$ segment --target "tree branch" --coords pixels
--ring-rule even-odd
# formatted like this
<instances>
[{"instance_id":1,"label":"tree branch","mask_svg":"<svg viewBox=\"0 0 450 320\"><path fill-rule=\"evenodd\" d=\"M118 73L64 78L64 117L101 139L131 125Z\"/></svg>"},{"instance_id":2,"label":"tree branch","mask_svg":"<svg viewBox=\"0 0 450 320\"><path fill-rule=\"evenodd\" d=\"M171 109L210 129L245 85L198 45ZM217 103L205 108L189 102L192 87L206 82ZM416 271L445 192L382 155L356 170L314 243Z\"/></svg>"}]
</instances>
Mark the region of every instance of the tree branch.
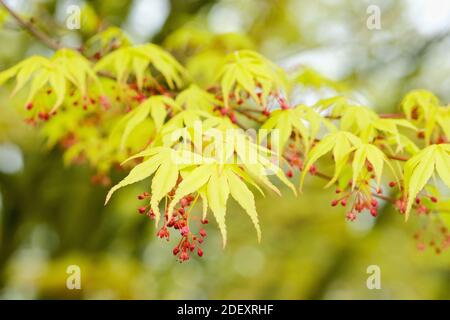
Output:
<instances>
[{"instance_id":1,"label":"tree branch","mask_svg":"<svg viewBox=\"0 0 450 320\"><path fill-rule=\"evenodd\" d=\"M1 4L18 23L22 27L26 30L33 36L41 42L51 49L56 51L61 48L60 44L56 41L51 38L46 34L40 30L31 22L25 20L21 17L4 2L4 0L0 0L0 6Z\"/></svg>"}]
</instances>

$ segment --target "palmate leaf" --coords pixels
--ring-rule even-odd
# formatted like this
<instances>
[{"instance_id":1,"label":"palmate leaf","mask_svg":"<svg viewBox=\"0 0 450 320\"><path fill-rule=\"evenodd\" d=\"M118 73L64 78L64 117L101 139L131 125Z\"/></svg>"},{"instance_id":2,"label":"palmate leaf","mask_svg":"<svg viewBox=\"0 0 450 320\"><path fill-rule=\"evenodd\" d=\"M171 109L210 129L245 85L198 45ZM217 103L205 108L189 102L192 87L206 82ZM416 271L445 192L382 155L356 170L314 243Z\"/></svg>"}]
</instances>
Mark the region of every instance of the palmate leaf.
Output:
<instances>
[{"instance_id":1,"label":"palmate leaf","mask_svg":"<svg viewBox=\"0 0 450 320\"><path fill-rule=\"evenodd\" d=\"M341 130L349 131L357 135L358 135L366 129L378 119L378 115L374 111L367 107L363 106L354 106L353 105L345 107L341 114L340 125Z\"/></svg>"},{"instance_id":2,"label":"palmate leaf","mask_svg":"<svg viewBox=\"0 0 450 320\"><path fill-rule=\"evenodd\" d=\"M177 181L180 170L187 165L178 166L179 163L186 163L185 157L196 163L196 156L188 151L184 150L174 150L170 148L162 147L156 147L150 148L131 157L124 162L126 162L130 160L143 157L147 159L134 167L126 177L112 188L111 188L106 197L105 204L108 203L112 195L119 189L123 187L143 180L154 175L151 188L152 197L151 200L151 207L155 215L156 224L158 224L160 217L159 203L173 188Z\"/></svg>"},{"instance_id":3,"label":"palmate leaf","mask_svg":"<svg viewBox=\"0 0 450 320\"><path fill-rule=\"evenodd\" d=\"M363 142L371 142L381 133L387 138L394 137L396 140L400 150L402 149L399 127L410 128L408 129L417 130L415 126L407 120L401 119L388 119L380 118L373 110L368 107L360 105L356 105L348 101L348 99L342 96L339 96L321 100L314 106L320 110L329 112L332 117L340 118L340 130L348 131L361 138Z\"/></svg>"},{"instance_id":4,"label":"palmate leaf","mask_svg":"<svg viewBox=\"0 0 450 320\"><path fill-rule=\"evenodd\" d=\"M244 178L238 175L237 170L238 166L234 164L229 164L222 166L216 163L214 164L205 164L198 167L189 173L180 184L168 208L169 218L170 219L175 206L183 197L194 192L198 192L203 200L203 217L206 217L207 208L210 208L217 222L222 235L223 245L226 246L227 232L225 219L227 208L227 201L230 194L247 213L251 219L257 232L259 242L261 238L261 232L257 215L254 196L243 180Z\"/></svg>"},{"instance_id":5,"label":"palmate leaf","mask_svg":"<svg viewBox=\"0 0 450 320\"><path fill-rule=\"evenodd\" d=\"M224 119L215 117L209 113L198 109L190 109L181 111L168 120L162 127L155 139L152 145L158 145L171 146L178 142L178 138L182 137L186 139L190 137L194 144L197 144L194 134L196 130L201 131L203 126L208 119L215 119L213 120Z\"/></svg>"},{"instance_id":6,"label":"palmate leaf","mask_svg":"<svg viewBox=\"0 0 450 320\"><path fill-rule=\"evenodd\" d=\"M144 161L133 168L127 176L127 177L110 189L106 197L105 204L107 204L114 193L119 189L126 186L140 181L145 179L150 176L156 171L163 161L163 160L167 160L168 156L167 152L163 152L163 149L155 149L151 151L153 151L155 155L149 159ZM147 154L150 156L152 154Z\"/></svg>"},{"instance_id":7,"label":"palmate leaf","mask_svg":"<svg viewBox=\"0 0 450 320\"><path fill-rule=\"evenodd\" d=\"M116 130L121 130L119 129L124 128L121 142L121 149L125 144L129 136L132 131L150 115L155 125L157 131L160 130L167 116L168 112L166 109L170 107L173 111L178 111L181 109L178 105L174 100L169 97L161 95L152 96L143 102L137 107L123 118L118 124Z\"/></svg>"},{"instance_id":8,"label":"palmate leaf","mask_svg":"<svg viewBox=\"0 0 450 320\"><path fill-rule=\"evenodd\" d=\"M401 104L403 112L404 112L407 118L418 126L424 129L425 141L429 144L433 133L435 130L440 128L448 140L450 139L450 127L449 123L450 119L450 108L439 105L439 99L431 92L424 90L413 90L405 96Z\"/></svg>"},{"instance_id":9,"label":"palmate leaf","mask_svg":"<svg viewBox=\"0 0 450 320\"><path fill-rule=\"evenodd\" d=\"M261 141L266 138L267 135L271 134L271 130L276 130L279 138L276 145L272 146L277 150L282 151L291 136L293 131L297 133L301 136L305 150L308 151L323 124L329 131L335 131L336 129L334 125L328 120L320 115L313 109L304 105L300 105L294 108L285 110L277 110L271 113L269 118L261 127L258 133L259 140Z\"/></svg>"},{"instance_id":10,"label":"palmate leaf","mask_svg":"<svg viewBox=\"0 0 450 320\"><path fill-rule=\"evenodd\" d=\"M432 93L426 90L413 90L406 95L403 99L401 105L403 111L407 117L407 118L411 120L415 118L420 119L426 119L430 117L430 113L433 109L439 105L439 99Z\"/></svg>"},{"instance_id":11,"label":"palmate leaf","mask_svg":"<svg viewBox=\"0 0 450 320\"><path fill-rule=\"evenodd\" d=\"M293 128L291 116L291 110L277 110L272 112L268 120L263 124L258 132L258 137L261 142L269 135L270 135L272 130L277 130L278 140L273 147L275 150L282 151L284 148L291 135Z\"/></svg>"},{"instance_id":12,"label":"palmate leaf","mask_svg":"<svg viewBox=\"0 0 450 320\"><path fill-rule=\"evenodd\" d=\"M335 117L340 116L345 109L350 105L350 103L346 97L341 95L339 95L328 98L321 99L315 103L313 107L317 109L322 112L326 112Z\"/></svg>"},{"instance_id":13,"label":"palmate leaf","mask_svg":"<svg viewBox=\"0 0 450 320\"><path fill-rule=\"evenodd\" d=\"M296 194L296 189L285 175L277 163L273 162L279 161L280 157L277 153L262 146L255 144L252 139L241 132L235 130L226 135L223 141L223 145L219 147L220 151L215 153L216 157L220 163L228 163L232 156L235 155L237 163L241 164L242 168L249 172L252 177L261 182L265 186L279 194L279 190L267 179L267 175L274 175Z\"/></svg>"},{"instance_id":14,"label":"palmate leaf","mask_svg":"<svg viewBox=\"0 0 450 320\"><path fill-rule=\"evenodd\" d=\"M21 62L15 66L0 73L0 85L11 78L16 77L16 85L11 95L13 95L23 88L25 85L31 81L31 85L27 99L27 103L32 102L33 98L41 91L50 87L55 92L56 99L51 111L56 110L63 102L67 94L67 83L70 83L78 89L82 97L86 95L88 80L99 86L98 78L90 67L88 60L74 50L66 49L60 49L49 59L38 56L33 56Z\"/></svg>"},{"instance_id":15,"label":"palmate leaf","mask_svg":"<svg viewBox=\"0 0 450 320\"><path fill-rule=\"evenodd\" d=\"M384 162L388 165L395 176L395 170L394 170L385 154L378 148L374 145L370 144L362 144L356 148L352 165L353 173L352 184L352 188L354 188L359 176L360 178L362 168L365 166L366 161L369 161L373 168L376 180L376 183L378 187L380 186Z\"/></svg>"},{"instance_id":16,"label":"palmate leaf","mask_svg":"<svg viewBox=\"0 0 450 320\"><path fill-rule=\"evenodd\" d=\"M400 134L398 138L394 136L388 137L386 141L388 145L397 145L397 151L403 150L407 153L411 155L414 155L420 151L420 149L411 139L404 135Z\"/></svg>"},{"instance_id":17,"label":"palmate leaf","mask_svg":"<svg viewBox=\"0 0 450 320\"><path fill-rule=\"evenodd\" d=\"M343 131L336 131L327 135L311 149L307 156L307 161L300 180L300 189L302 188L306 175L313 164L320 158L331 151L333 152L334 160L336 164L334 176L327 186L332 184L338 177L342 169L344 164L348 161L350 153L362 144L361 140L356 136L349 132Z\"/></svg>"},{"instance_id":18,"label":"palmate leaf","mask_svg":"<svg viewBox=\"0 0 450 320\"><path fill-rule=\"evenodd\" d=\"M418 130L415 126L408 121L403 119L379 119L372 122L366 130L366 135L367 141L371 141L376 138L378 134L383 134L388 140L392 138L396 143L397 147L397 151L402 151L405 146L403 143L405 140L401 138L404 137L399 131L399 127L407 128L413 130Z\"/></svg>"},{"instance_id":19,"label":"palmate leaf","mask_svg":"<svg viewBox=\"0 0 450 320\"><path fill-rule=\"evenodd\" d=\"M215 106L221 105L220 101L216 99L214 95L202 89L196 85L191 84L188 88L179 93L176 98L176 101L178 105L187 110L202 110L208 112L212 112Z\"/></svg>"},{"instance_id":20,"label":"palmate leaf","mask_svg":"<svg viewBox=\"0 0 450 320\"><path fill-rule=\"evenodd\" d=\"M219 73L218 78L220 81L225 108L229 108L229 97L232 92L239 97L241 91L248 93L257 104L261 102L264 107L268 96L272 91L278 90L283 88L284 80L284 75L282 70L271 62L254 51L248 50L240 50L228 55L224 64ZM261 99L257 97L259 92Z\"/></svg>"},{"instance_id":21,"label":"palmate leaf","mask_svg":"<svg viewBox=\"0 0 450 320\"><path fill-rule=\"evenodd\" d=\"M334 117L340 118L340 130L348 131L359 137L362 141L367 143L371 142L380 135L389 140L393 138L397 145L397 150L401 151L404 147L402 143L403 139L399 129L401 127L413 130L418 130L410 121L403 119L388 119L380 118L374 111L367 107L350 103L345 97L339 96L322 100L315 105L321 110L326 110L331 108L331 115Z\"/></svg>"},{"instance_id":22,"label":"palmate leaf","mask_svg":"<svg viewBox=\"0 0 450 320\"><path fill-rule=\"evenodd\" d=\"M335 170L332 178L325 187L328 187L338 180L344 168L349 162L353 153L352 168L352 188L355 188L357 181L361 178L365 178L366 174L363 170L367 161L372 165L376 180L377 185L380 186L384 163L388 165L395 176L395 171L391 165L387 157L379 148L372 144L364 143L357 136L345 131L337 131L328 135L323 139L312 149L308 155L306 164L301 177L300 187L302 186L307 173L311 167L319 158L332 151L335 164Z\"/></svg>"},{"instance_id":23,"label":"palmate leaf","mask_svg":"<svg viewBox=\"0 0 450 320\"><path fill-rule=\"evenodd\" d=\"M410 210L417 195L425 186L435 171L446 185L450 188L450 144L441 144L439 145L432 145L427 147L408 160L404 167L404 187L407 199L406 212L406 219L408 218Z\"/></svg>"},{"instance_id":24,"label":"palmate leaf","mask_svg":"<svg viewBox=\"0 0 450 320\"><path fill-rule=\"evenodd\" d=\"M114 74L119 82L125 82L132 72L136 78L139 89L142 87L145 74L149 74L154 79L149 70L149 66L154 67L164 78L170 88L181 87L186 79L187 75L185 70L172 55L156 45L152 44L145 44L143 45L124 47L114 51L103 57L95 66L95 71L108 71Z\"/></svg>"},{"instance_id":25,"label":"palmate leaf","mask_svg":"<svg viewBox=\"0 0 450 320\"><path fill-rule=\"evenodd\" d=\"M120 188L129 184L140 181L153 175L151 190L151 207L155 214L156 222L160 219L159 202L176 186L175 192L167 210L169 221L172 216L174 208L183 197L196 192L203 199L203 216L205 216L209 206L217 222L223 237L223 244L226 244L226 229L225 220L227 200L230 194L250 217L257 231L258 240L262 237L257 216L254 196L247 185L251 185L261 192L260 184L279 193L278 188L274 186L267 176L272 173L282 182L288 186L295 192L295 188L286 177L281 169L267 157L273 153L253 143L250 138L238 131L232 131L235 135L228 135L226 139L220 140L218 145L213 145L215 149L209 158L182 148L173 149L182 145L175 145L171 148L167 147L155 147L147 149L128 159L144 158L145 160L134 168L128 176L111 189L107 196L107 202L113 193ZM230 154L236 156L235 162L227 162ZM177 186L179 176L183 178Z\"/></svg>"}]
</instances>

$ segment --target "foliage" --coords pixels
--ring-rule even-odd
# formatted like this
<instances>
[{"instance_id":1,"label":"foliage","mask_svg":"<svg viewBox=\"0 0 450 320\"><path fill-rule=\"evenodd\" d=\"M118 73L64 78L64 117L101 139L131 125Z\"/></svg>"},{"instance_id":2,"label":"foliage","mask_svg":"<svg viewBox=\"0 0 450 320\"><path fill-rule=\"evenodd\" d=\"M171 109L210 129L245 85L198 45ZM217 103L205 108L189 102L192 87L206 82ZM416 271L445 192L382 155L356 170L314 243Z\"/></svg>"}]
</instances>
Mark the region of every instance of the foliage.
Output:
<instances>
[{"instance_id":1,"label":"foliage","mask_svg":"<svg viewBox=\"0 0 450 320\"><path fill-rule=\"evenodd\" d=\"M227 239L226 217L228 199L233 198L250 218L260 240L261 230L254 193L265 189L281 195L280 183L296 193L298 189L290 182L295 170L301 171L299 185L303 185L308 175L326 179L328 186L335 185L340 196L331 203L350 207L346 219L355 220L358 214L365 210L377 217L378 200L390 202L408 219L412 209L421 214L444 216L450 210L449 201L442 200L450 186L450 111L432 93L422 90L411 91L401 102L401 113L394 115L379 114L354 100L342 86L309 69L291 75L249 47L244 38L230 34L219 39L204 32L191 33L180 30L167 41L167 45L174 53L192 46L187 68L183 67L170 52L154 44L133 45L118 29L109 29L87 41L87 48L98 47L99 55L84 54L71 49L60 49L50 58L33 56L0 73L0 84L14 78L17 83L11 94L26 89L28 93L23 112L28 122L40 128L50 147L61 145L66 162L87 162L107 177L118 163L122 163L129 174L111 189L106 198L106 203L118 189L151 177L151 186L138 197L147 203L138 210L155 220L160 238L170 238L168 228L174 227L183 236L173 252L183 262L196 247L199 257L203 254L200 247L206 234L200 227L198 236L193 230L195 220L206 225L208 210L212 212L222 235L224 247ZM315 89L327 86L340 94L323 99L312 105L296 104L293 93L298 85ZM215 79L190 74L193 58L204 63L196 65L215 75ZM198 198L202 201L202 212L200 218L194 214ZM387 185L394 189L389 194L382 193ZM441 247L447 247L450 242L447 237ZM206 54L216 61L210 64ZM247 129L254 129L254 135L248 134Z\"/></svg>"}]
</instances>

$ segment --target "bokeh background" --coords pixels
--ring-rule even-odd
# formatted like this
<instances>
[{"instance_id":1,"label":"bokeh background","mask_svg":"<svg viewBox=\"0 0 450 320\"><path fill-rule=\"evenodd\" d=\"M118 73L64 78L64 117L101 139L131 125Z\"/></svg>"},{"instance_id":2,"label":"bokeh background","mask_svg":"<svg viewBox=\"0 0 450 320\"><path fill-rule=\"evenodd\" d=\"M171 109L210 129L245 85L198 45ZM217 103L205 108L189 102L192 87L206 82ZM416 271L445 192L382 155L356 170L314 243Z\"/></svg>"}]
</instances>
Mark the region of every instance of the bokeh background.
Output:
<instances>
[{"instance_id":1,"label":"bokeh background","mask_svg":"<svg viewBox=\"0 0 450 320\"><path fill-rule=\"evenodd\" d=\"M209 226L204 256L179 265L171 254L172 246L156 238L153 224L135 211L139 205L136 197L148 182L123 189L107 207L102 206L107 188L91 184L93 170L87 166L64 166L60 150L47 150L43 139L18 116L7 89L0 88L0 299L73 298L94 299L437 299L450 299L450 249L438 255L432 250L418 251L413 235L424 223L416 217L407 222L388 205L383 206L379 218L374 219L366 213L354 223L345 222L343 209L331 208L332 191L322 189L323 182L311 180L302 195L296 198L287 192L283 198L267 197L257 201L263 232L263 241L258 245L250 220L237 208L229 210L229 244L223 251L219 234L213 223ZM93 35L101 26L114 25L123 28L135 43L151 41L171 49L174 31L187 26L194 31L183 34L193 36L208 32L219 34L233 32L241 34L242 46L257 49L287 69L301 65L313 67L325 75L350 87L378 111L395 112L402 97L408 90L419 87L432 90L445 102L450 102L450 0L372 0L368 1L332 0L304 1L298 0L204 0L64 1L10 0L8 4L26 17L35 17L39 26L68 45L78 45ZM0 10L0 71L33 54L51 55L51 51L24 32ZM81 30L70 31L63 27L67 5L77 4L83 8ZM80 265L82 290L67 290L66 285L66 268L70 265ZM368 265L378 265L381 270L381 290L369 290L366 286ZM366 25L368 5L378 5L381 11L381 30L369 30ZM186 60L185 51L175 52L179 60ZM114 172L111 179L116 182L123 174Z\"/></svg>"}]
</instances>

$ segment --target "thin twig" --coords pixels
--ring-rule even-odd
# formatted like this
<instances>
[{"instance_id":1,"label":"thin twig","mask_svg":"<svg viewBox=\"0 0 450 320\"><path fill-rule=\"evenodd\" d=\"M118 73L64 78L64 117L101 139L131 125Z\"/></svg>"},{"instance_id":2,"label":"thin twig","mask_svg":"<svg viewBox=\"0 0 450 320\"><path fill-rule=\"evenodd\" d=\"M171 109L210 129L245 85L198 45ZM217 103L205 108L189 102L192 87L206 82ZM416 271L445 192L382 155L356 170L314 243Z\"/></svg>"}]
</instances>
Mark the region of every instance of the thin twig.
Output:
<instances>
[{"instance_id":1,"label":"thin twig","mask_svg":"<svg viewBox=\"0 0 450 320\"><path fill-rule=\"evenodd\" d=\"M51 38L46 34L34 26L33 22L27 21L22 18L3 1L5 0L0 0L0 3L18 23L26 30L32 35L44 44L51 49L56 51L61 48L60 44Z\"/></svg>"},{"instance_id":2,"label":"thin twig","mask_svg":"<svg viewBox=\"0 0 450 320\"><path fill-rule=\"evenodd\" d=\"M389 159L401 161L407 161L410 159L407 157L398 156L390 155L386 155Z\"/></svg>"},{"instance_id":3,"label":"thin twig","mask_svg":"<svg viewBox=\"0 0 450 320\"><path fill-rule=\"evenodd\" d=\"M18 23L21 27L29 32L33 36L44 44L51 49L56 51L64 47L59 44L59 43L37 28L35 26L33 23L25 20L21 17L4 2L4 0L0 0L0 5L2 5ZM108 78L112 80L117 80L115 76L107 72L103 71L99 71L96 75L103 77Z\"/></svg>"},{"instance_id":4,"label":"thin twig","mask_svg":"<svg viewBox=\"0 0 450 320\"><path fill-rule=\"evenodd\" d=\"M236 111L244 116L249 119L260 124L264 123L265 122L257 117L256 117L245 110L241 109L235 109L235 111Z\"/></svg>"},{"instance_id":5,"label":"thin twig","mask_svg":"<svg viewBox=\"0 0 450 320\"><path fill-rule=\"evenodd\" d=\"M401 119L405 118L405 115L403 114L379 114L379 117L385 119Z\"/></svg>"}]
</instances>

